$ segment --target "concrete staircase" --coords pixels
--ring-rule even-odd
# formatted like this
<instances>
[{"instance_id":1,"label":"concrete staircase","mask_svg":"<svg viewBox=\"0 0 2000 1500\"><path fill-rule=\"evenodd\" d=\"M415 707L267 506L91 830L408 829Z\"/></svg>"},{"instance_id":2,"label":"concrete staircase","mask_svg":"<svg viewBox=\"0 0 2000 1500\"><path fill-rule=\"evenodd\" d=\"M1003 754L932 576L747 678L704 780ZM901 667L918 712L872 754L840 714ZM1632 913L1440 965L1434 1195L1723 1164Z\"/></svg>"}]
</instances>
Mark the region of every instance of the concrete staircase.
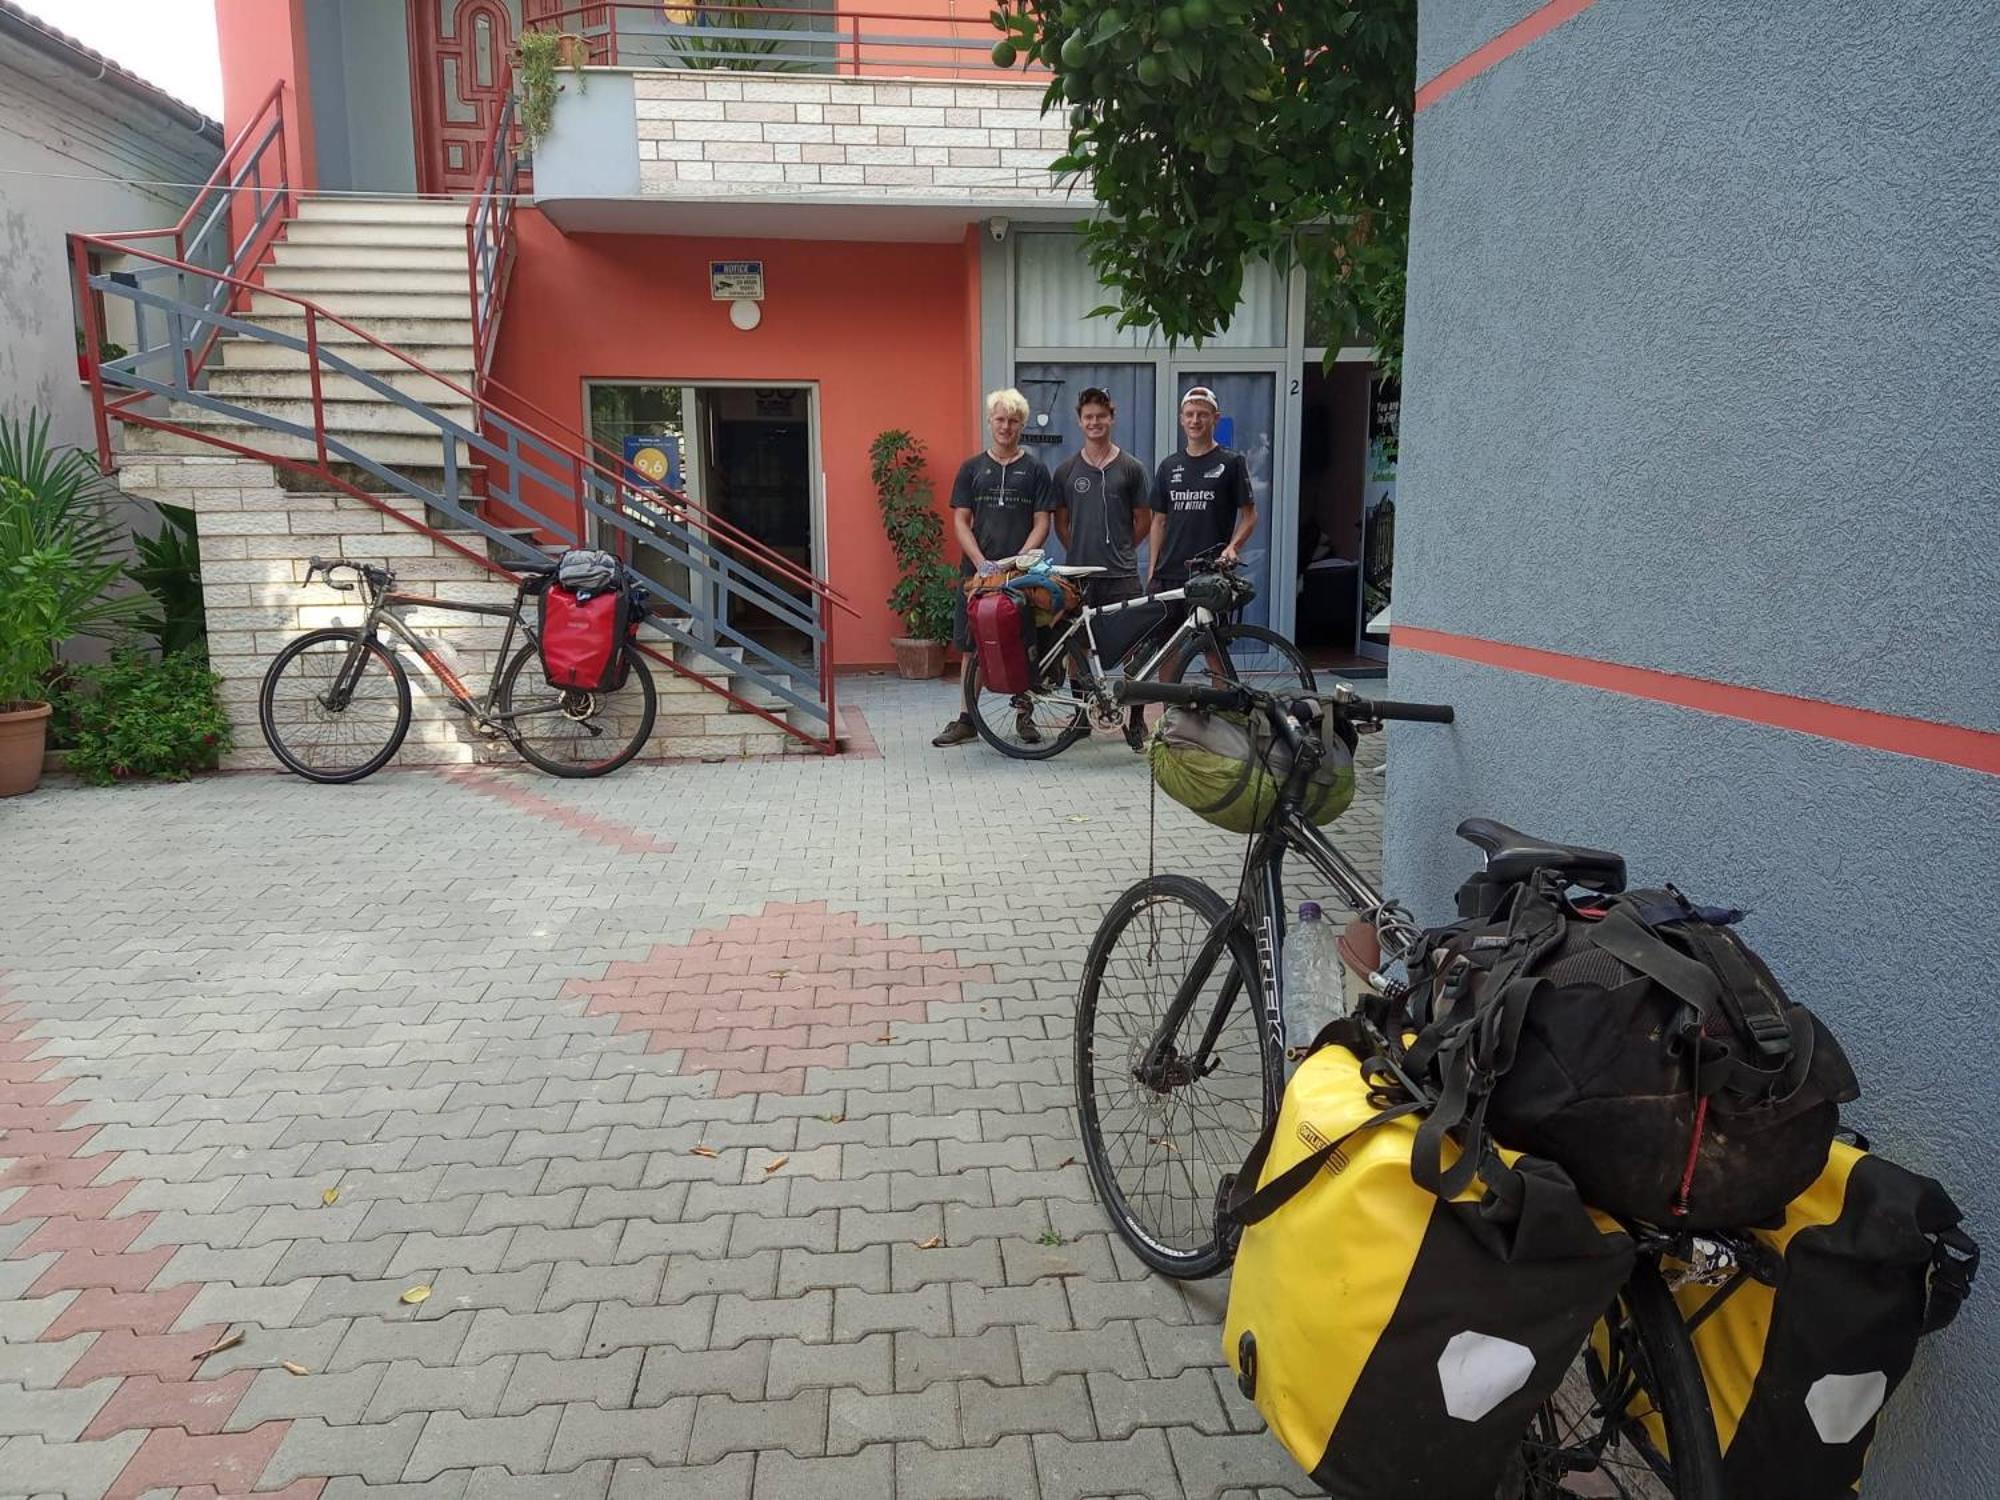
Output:
<instances>
[{"instance_id":1,"label":"concrete staircase","mask_svg":"<svg viewBox=\"0 0 2000 1500\"><path fill-rule=\"evenodd\" d=\"M269 660L292 635L361 614L356 596L298 586L314 554L388 563L409 590L480 602L511 599L512 585L418 528L426 526L506 565L488 537L338 463L340 478L376 495L385 510L282 467L219 450L217 439L287 458L315 459L314 441L179 401L170 414L196 437L132 426L121 430L120 483L131 494L196 511L213 660L237 734L229 767L273 766L256 724L256 693ZM275 292L288 292L337 314L469 391L475 378L463 203L306 198L280 241L244 316L267 328L304 340L306 315ZM699 683L654 663L660 717L646 755L705 757L807 751L813 748ZM329 439L346 441L377 463L435 484L445 456L437 430L351 376L321 368L320 391ZM314 426L313 381L305 352L246 337L225 336L209 357L207 393L260 417ZM418 718L398 759L405 764L512 760L512 751L473 732L420 665L408 663ZM316 336L325 349L470 429L477 425L468 397L325 318L315 318ZM411 621L445 642L474 693L484 692L505 623L419 610ZM708 682L778 712L786 707L731 671L740 652L701 653L655 641ZM476 457L460 443L457 462L470 474ZM812 723L795 709L784 716L805 729ZM533 539L531 528L502 526L518 537Z\"/></svg>"}]
</instances>

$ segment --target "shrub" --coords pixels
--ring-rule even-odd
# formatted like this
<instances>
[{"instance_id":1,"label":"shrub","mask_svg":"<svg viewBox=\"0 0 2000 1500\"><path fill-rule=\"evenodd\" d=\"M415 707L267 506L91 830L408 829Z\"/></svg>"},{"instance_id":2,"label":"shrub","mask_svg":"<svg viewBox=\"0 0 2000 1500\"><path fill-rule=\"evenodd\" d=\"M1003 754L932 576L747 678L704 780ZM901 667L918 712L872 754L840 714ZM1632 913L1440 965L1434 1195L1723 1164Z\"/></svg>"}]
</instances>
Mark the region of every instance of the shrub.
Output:
<instances>
[{"instance_id":1,"label":"shrub","mask_svg":"<svg viewBox=\"0 0 2000 1500\"><path fill-rule=\"evenodd\" d=\"M903 620L910 639L949 642L959 585L957 572L943 560L944 531L933 504L933 490L926 473L927 456L922 442L903 430L890 430L879 434L870 447L872 477L877 489L884 527L900 577L887 602Z\"/></svg>"},{"instance_id":2,"label":"shrub","mask_svg":"<svg viewBox=\"0 0 2000 1500\"><path fill-rule=\"evenodd\" d=\"M66 757L69 768L94 785L132 778L188 779L196 770L213 769L232 744L230 724L216 696L219 681L200 651L183 651L159 659L137 649L118 649L106 663L78 668L75 675L81 686L70 698L77 745Z\"/></svg>"}]
</instances>

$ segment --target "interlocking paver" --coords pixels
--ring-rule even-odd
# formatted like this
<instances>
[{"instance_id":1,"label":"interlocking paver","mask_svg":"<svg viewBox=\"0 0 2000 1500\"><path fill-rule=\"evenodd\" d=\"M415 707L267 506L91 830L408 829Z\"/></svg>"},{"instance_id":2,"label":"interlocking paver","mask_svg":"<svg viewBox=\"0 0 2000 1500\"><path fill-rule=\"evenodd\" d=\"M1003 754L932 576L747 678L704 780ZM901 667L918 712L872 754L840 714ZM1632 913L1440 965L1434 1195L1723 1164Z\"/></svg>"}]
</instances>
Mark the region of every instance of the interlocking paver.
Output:
<instances>
[{"instance_id":1,"label":"interlocking paver","mask_svg":"<svg viewBox=\"0 0 2000 1500\"><path fill-rule=\"evenodd\" d=\"M36 1434L49 1443L74 1443L100 1409L112 1396L120 1382L105 1378L74 1389L29 1389L19 1385L0 1384L0 1438Z\"/></svg>"},{"instance_id":2,"label":"interlocking paver","mask_svg":"<svg viewBox=\"0 0 2000 1500\"><path fill-rule=\"evenodd\" d=\"M7 1436L0 1473L28 1453L53 1477L141 1453L134 1484L204 1473L351 1497L689 1495L1001 1496L1294 1492L1303 1482L1219 1364L1222 1280L1185 1290L1156 1279L1110 1235L1081 1166L1067 1077L1078 961L1107 899L1143 871L1149 797L1144 772L1118 742L1084 745L1045 767L927 746L948 688L862 678L853 684L883 757L632 768L600 784L489 774L504 796L428 772L379 777L364 800L312 798L280 778L227 778L117 798L52 785L11 813L48 853L40 879L0 916L0 1037L33 1037L18 1071L0 1057L0 1122L41 1154L34 1183L0 1186L0 1338L0 1374L58 1434L153 1422L80 1446ZM1162 802L1158 857L1226 888L1241 850ZM969 802L1013 807L1038 837L968 850L956 810ZM1371 869L1380 786L1366 771L1351 828ZM187 1375L226 1322L248 1335ZM585 836L624 827L641 855ZM289 886L313 890L298 908L266 899ZM396 1299L420 1279L432 1292L420 1307Z\"/></svg>"}]
</instances>

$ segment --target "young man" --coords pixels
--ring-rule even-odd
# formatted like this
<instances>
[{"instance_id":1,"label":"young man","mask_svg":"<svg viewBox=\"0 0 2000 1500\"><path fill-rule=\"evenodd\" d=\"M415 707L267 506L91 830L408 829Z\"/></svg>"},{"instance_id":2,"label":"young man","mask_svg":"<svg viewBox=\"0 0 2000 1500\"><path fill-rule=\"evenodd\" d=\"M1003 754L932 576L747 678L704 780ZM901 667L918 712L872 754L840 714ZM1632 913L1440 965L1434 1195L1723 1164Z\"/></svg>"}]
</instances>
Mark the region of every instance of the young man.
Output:
<instances>
[{"instance_id":1,"label":"young man","mask_svg":"<svg viewBox=\"0 0 2000 1500\"><path fill-rule=\"evenodd\" d=\"M1107 572L1084 580L1084 598L1089 605L1098 606L1130 600L1140 594L1136 549L1152 528L1151 481L1143 465L1111 441L1117 408L1108 393L1094 386L1083 391L1076 410L1084 437L1082 448L1059 465L1054 476L1055 528L1071 565L1104 567ZM1135 706L1127 726L1126 737L1135 750L1144 748L1143 712Z\"/></svg>"},{"instance_id":2,"label":"young man","mask_svg":"<svg viewBox=\"0 0 2000 1500\"><path fill-rule=\"evenodd\" d=\"M1184 438L1182 447L1159 464L1155 487L1155 506L1151 521L1149 591L1177 588L1186 583L1191 558L1220 546L1222 560L1233 561L1255 530L1257 515L1247 462L1238 451L1218 444L1213 438L1220 405L1212 389L1196 386L1183 395L1179 415Z\"/></svg>"},{"instance_id":3,"label":"young man","mask_svg":"<svg viewBox=\"0 0 2000 1500\"><path fill-rule=\"evenodd\" d=\"M992 392L984 403L990 438L987 448L961 463L951 493L955 535L962 552L960 571L962 579L995 571L999 562L1040 545L1048 533L1054 502L1049 473L1037 458L1023 449L1019 440L1029 411L1027 400L1015 389ZM965 744L977 737L969 710L963 711L932 740L937 747ZM973 648L962 589L954 615L954 645L967 655L965 686L969 691ZM1022 710L1023 738L1034 738L1026 709Z\"/></svg>"}]
</instances>

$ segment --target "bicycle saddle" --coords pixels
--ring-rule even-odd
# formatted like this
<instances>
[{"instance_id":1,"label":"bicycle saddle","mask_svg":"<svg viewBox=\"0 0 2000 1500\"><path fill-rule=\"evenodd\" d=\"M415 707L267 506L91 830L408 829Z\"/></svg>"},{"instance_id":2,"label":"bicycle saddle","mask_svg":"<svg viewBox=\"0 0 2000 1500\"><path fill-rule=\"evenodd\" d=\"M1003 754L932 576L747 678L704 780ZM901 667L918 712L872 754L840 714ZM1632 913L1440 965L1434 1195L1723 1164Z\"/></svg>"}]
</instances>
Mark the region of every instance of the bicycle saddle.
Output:
<instances>
[{"instance_id":1,"label":"bicycle saddle","mask_svg":"<svg viewBox=\"0 0 2000 1500\"><path fill-rule=\"evenodd\" d=\"M1459 823L1456 833L1486 853L1486 870L1493 881L1505 883L1524 879L1539 869L1560 872L1574 885L1607 894L1622 891L1626 884L1626 865L1623 856L1609 851L1545 841L1487 818L1472 818Z\"/></svg>"}]
</instances>

